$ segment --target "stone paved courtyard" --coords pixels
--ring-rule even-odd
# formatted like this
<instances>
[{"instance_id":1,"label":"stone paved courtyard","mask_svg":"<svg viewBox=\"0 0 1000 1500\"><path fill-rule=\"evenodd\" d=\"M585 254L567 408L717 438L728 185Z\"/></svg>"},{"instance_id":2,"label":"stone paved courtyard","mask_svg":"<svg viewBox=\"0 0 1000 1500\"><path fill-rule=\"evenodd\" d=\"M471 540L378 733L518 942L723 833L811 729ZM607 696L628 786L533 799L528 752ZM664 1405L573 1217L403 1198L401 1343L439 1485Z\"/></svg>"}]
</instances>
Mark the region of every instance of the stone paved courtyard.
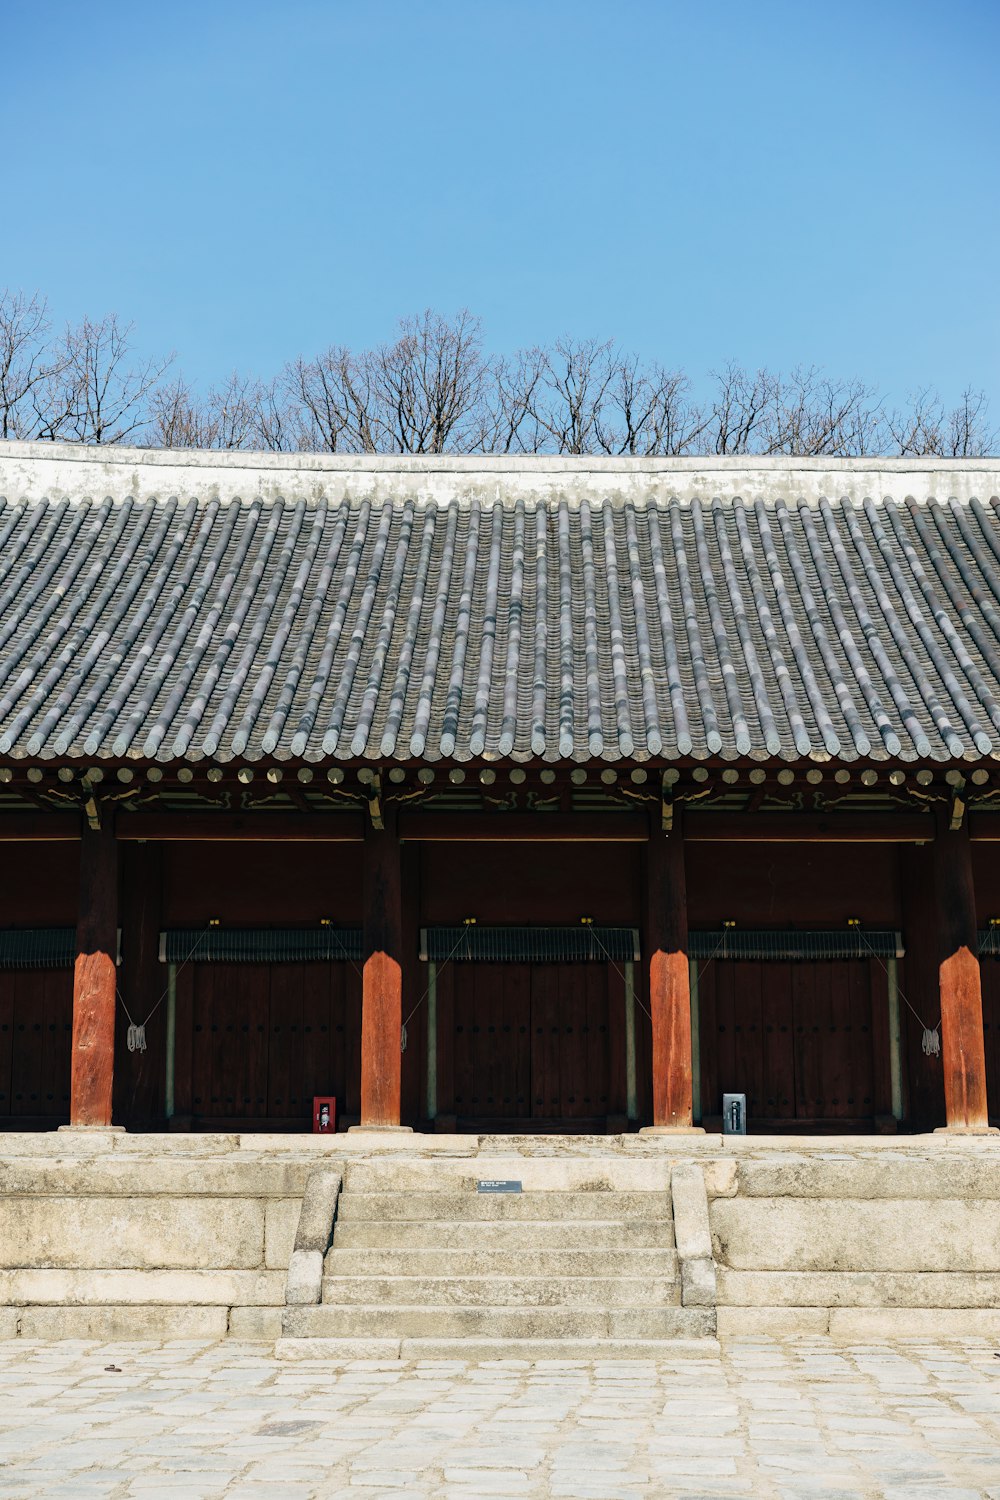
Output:
<instances>
[{"instance_id":1,"label":"stone paved courtyard","mask_svg":"<svg viewBox=\"0 0 1000 1500\"><path fill-rule=\"evenodd\" d=\"M988 1341L842 1347L816 1339L729 1341L720 1354L662 1362L349 1364L278 1363L266 1346L239 1343L0 1343L0 1497L168 1498L172 1500L307 1500L353 1492L386 1500L493 1497L592 1497L597 1500L758 1496L784 1500L976 1500L1000 1497L1000 1357Z\"/></svg>"}]
</instances>

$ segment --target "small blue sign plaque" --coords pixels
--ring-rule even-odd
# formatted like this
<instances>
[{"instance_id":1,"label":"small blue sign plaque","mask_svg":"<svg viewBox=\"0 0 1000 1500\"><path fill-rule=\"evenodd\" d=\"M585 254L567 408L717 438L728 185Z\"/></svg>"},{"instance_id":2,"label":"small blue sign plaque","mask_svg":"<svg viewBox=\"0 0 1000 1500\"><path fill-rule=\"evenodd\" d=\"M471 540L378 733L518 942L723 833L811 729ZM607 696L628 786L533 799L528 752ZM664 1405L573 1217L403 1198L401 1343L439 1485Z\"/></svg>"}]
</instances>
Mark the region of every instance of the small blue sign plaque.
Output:
<instances>
[{"instance_id":1,"label":"small blue sign plaque","mask_svg":"<svg viewBox=\"0 0 1000 1500\"><path fill-rule=\"evenodd\" d=\"M485 1179L477 1182L477 1191L481 1193L522 1193L522 1182L518 1180Z\"/></svg>"}]
</instances>

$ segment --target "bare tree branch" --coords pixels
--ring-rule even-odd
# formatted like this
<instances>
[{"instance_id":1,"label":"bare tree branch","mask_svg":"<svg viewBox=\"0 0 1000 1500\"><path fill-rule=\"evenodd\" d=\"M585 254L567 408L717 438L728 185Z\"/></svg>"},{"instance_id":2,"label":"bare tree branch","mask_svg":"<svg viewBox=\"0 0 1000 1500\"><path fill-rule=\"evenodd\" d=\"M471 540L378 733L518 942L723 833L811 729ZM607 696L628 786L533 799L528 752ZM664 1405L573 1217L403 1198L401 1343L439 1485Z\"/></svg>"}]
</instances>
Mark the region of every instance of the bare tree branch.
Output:
<instances>
[{"instance_id":1,"label":"bare tree branch","mask_svg":"<svg viewBox=\"0 0 1000 1500\"><path fill-rule=\"evenodd\" d=\"M38 436L49 439L63 438L90 444L120 443L143 427L147 418L146 403L171 360L133 362L131 340L133 324L122 324L113 312L98 321L86 318L76 327L68 327L59 347L59 359L51 379L36 389L42 398L36 405Z\"/></svg>"},{"instance_id":2,"label":"bare tree branch","mask_svg":"<svg viewBox=\"0 0 1000 1500\"><path fill-rule=\"evenodd\" d=\"M31 439L41 436L37 405L41 395L60 374L60 358L48 343L49 325L46 301L36 293L30 297L4 289L0 293L0 439Z\"/></svg>"}]
</instances>

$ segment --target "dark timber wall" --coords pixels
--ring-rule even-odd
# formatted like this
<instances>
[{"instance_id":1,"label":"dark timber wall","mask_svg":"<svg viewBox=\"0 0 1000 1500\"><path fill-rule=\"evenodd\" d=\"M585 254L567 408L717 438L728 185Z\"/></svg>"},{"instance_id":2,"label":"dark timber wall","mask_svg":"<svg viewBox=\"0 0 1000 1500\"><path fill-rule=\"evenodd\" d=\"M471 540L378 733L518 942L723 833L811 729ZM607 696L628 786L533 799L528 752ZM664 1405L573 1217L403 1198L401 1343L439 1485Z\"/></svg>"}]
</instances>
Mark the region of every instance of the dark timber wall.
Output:
<instances>
[{"instance_id":1,"label":"dark timber wall","mask_svg":"<svg viewBox=\"0 0 1000 1500\"><path fill-rule=\"evenodd\" d=\"M305 1126L312 1091L336 1091L347 1114L358 1112L360 988L351 965L191 965L179 978L175 1105L179 1116ZM455 965L439 979L439 1095L442 1112L450 1089L455 1110L524 1117L552 1112L568 1118L620 1114L624 1106L624 1043L620 977L609 967ZM907 1122L928 1129L944 1120L940 1060L922 1054L922 1026L939 1022L930 846L692 843L686 847L690 926L842 927L848 918L903 931L907 956L898 966ZM701 973L702 1088L706 1113L728 1081L748 1080L781 1118L857 1119L888 1112L884 974L873 964L724 966L716 963ZM229 925L361 924L361 852L357 846L301 843L122 844L121 853L122 997L135 1021L146 1019L167 986L156 943L161 927L200 926L215 918ZM462 922L565 924L589 915L599 922L640 925L640 845L427 843L403 845L408 1046L403 1061L403 1111L412 1123L422 1119L426 1070L427 967L417 957L419 926ZM0 971L0 1119L57 1124L67 1117L71 982L69 970ZM78 846L68 843L11 845L0 872L3 926L73 926L77 915ZM166 1007L161 1003L147 1025L148 1052L127 1053L125 1010L119 1010L115 1110L121 1122L154 1124L162 1120ZM1000 1115L1000 960L983 962L984 1020L991 1110ZM1000 844L973 845L979 926L1000 915ZM649 1043L644 964L635 965L639 1103L644 1119L649 1113ZM824 1027L823 1074L807 1040ZM774 1035L794 1038L775 1064ZM761 1030L740 1032L743 1060L733 1053L736 1024ZM502 1057L488 1037L511 1038ZM791 1055L796 1079L781 1081Z\"/></svg>"}]
</instances>

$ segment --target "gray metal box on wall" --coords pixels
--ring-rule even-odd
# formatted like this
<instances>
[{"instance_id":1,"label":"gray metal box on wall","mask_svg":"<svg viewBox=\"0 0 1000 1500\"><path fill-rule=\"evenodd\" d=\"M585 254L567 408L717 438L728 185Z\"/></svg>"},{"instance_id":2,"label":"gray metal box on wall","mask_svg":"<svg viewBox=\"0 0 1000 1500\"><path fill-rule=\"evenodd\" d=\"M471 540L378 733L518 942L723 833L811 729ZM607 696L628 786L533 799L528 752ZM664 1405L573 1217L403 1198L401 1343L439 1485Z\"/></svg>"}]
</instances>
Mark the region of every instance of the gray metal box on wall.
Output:
<instances>
[{"instance_id":1,"label":"gray metal box on wall","mask_svg":"<svg viewBox=\"0 0 1000 1500\"><path fill-rule=\"evenodd\" d=\"M723 1134L746 1135L746 1095L742 1093L724 1093L723 1098Z\"/></svg>"}]
</instances>

